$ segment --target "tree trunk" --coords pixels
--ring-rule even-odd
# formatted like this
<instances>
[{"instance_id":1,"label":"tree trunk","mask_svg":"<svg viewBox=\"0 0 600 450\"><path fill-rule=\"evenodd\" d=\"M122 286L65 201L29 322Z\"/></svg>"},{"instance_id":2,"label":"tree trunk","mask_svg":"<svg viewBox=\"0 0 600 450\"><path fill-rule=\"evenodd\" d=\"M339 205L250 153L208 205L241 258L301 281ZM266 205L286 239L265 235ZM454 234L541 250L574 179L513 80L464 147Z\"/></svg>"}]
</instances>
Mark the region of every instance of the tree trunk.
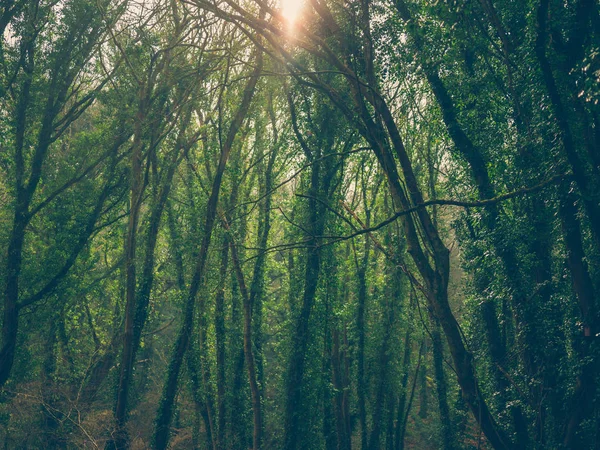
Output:
<instances>
[{"instance_id":1,"label":"tree trunk","mask_svg":"<svg viewBox=\"0 0 600 450\"><path fill-rule=\"evenodd\" d=\"M348 404L348 391L350 388L346 382L343 351L341 348L339 327L335 327L333 331L332 342L333 340L332 351L332 379L335 392L334 396L336 423L336 434L338 443L337 446L339 450L351 450L351 437L350 420L348 416L349 407Z\"/></svg>"},{"instance_id":2,"label":"tree trunk","mask_svg":"<svg viewBox=\"0 0 600 450\"><path fill-rule=\"evenodd\" d=\"M226 414L226 401L225 397L226 381L226 369L225 365L226 347L225 308L224 309L225 286L227 277L229 254L229 238L224 234L222 242L221 257L219 273L220 280L215 300L215 336L216 340L217 384L217 441L219 450L224 450L226 447L225 436Z\"/></svg>"},{"instance_id":3,"label":"tree trunk","mask_svg":"<svg viewBox=\"0 0 600 450\"><path fill-rule=\"evenodd\" d=\"M203 279L214 223L216 218L218 201L222 179L235 137L245 118L251 102L258 79L262 71L262 52L258 50L256 58L256 65L251 77L244 90L242 101L235 115L225 142L222 148L218 165L214 178L211 191L206 210L204 233L184 309L184 320L176 341L165 384L162 399L157 414L153 439L154 446L158 450L166 449L169 438L169 431L180 371L193 329L193 325L196 297Z\"/></svg>"},{"instance_id":4,"label":"tree trunk","mask_svg":"<svg viewBox=\"0 0 600 450\"><path fill-rule=\"evenodd\" d=\"M366 405L365 396L366 398L367 384L365 378L365 313L367 293L366 278L366 274L369 258L369 245L370 241L368 237L365 240L365 252L361 263L357 268L358 287L357 304L357 330L358 336L357 359L357 391L359 419L361 430L361 449L368 450L368 437Z\"/></svg>"},{"instance_id":5,"label":"tree trunk","mask_svg":"<svg viewBox=\"0 0 600 450\"><path fill-rule=\"evenodd\" d=\"M455 448L455 441L447 398L447 384L443 366L444 362L443 351L443 345L439 328L436 318L432 316L430 318L432 341L433 352L434 370L436 382L442 439L442 448L450 450Z\"/></svg>"},{"instance_id":6,"label":"tree trunk","mask_svg":"<svg viewBox=\"0 0 600 450\"><path fill-rule=\"evenodd\" d=\"M315 300L321 268L321 250L319 242L325 228L326 214L324 207L317 200L317 196L326 196L330 194L330 187L337 169L333 164L332 158L327 158L323 161L315 161L311 168L310 190L311 194L308 199L308 228L310 235L307 251L304 279L304 290L300 310L296 319L292 342L294 343L289 361L286 383L286 391L284 450L295 450L301 442L301 434L299 423L302 401L302 392L305 367L305 359L309 341L309 323L312 307ZM318 148L313 158L318 159L324 152ZM305 153L310 157L310 150L305 149ZM322 168L326 168L326 173L321 173ZM320 144L325 144L326 136Z\"/></svg>"},{"instance_id":7,"label":"tree trunk","mask_svg":"<svg viewBox=\"0 0 600 450\"><path fill-rule=\"evenodd\" d=\"M570 194L563 196L560 200L559 210L567 255L567 264L571 273L572 288L578 300L582 319L582 334L574 344L579 358L584 362L577 376L575 391L569 405L567 421L564 431L563 442L566 448L572 449L579 448L584 444L578 441L576 433L580 423L583 419L592 415L594 410L593 401L595 397L597 386L596 378L598 363L594 359L590 346L590 342L600 331L597 309L595 291L587 266L585 253L583 249L581 233L574 196Z\"/></svg>"},{"instance_id":8,"label":"tree trunk","mask_svg":"<svg viewBox=\"0 0 600 450\"><path fill-rule=\"evenodd\" d=\"M424 350L425 338L423 338L420 346L417 364L414 375L410 394L408 391L408 369L410 353L405 350L405 356L407 357L403 365L406 370L403 377L403 384L405 388L402 392L399 403L396 436L396 450L404 450L404 443L409 416L420 369ZM406 344L409 345L408 338L408 330L407 335ZM405 403L408 403L406 407L404 407Z\"/></svg>"},{"instance_id":9,"label":"tree trunk","mask_svg":"<svg viewBox=\"0 0 600 450\"><path fill-rule=\"evenodd\" d=\"M193 350L187 353L186 359L191 383L192 394L197 415L201 417L205 425L206 435L206 448L216 450L216 440L214 422L213 417L208 398L207 383L204 382L202 373L203 371L202 365L199 360L201 354L191 341L190 346Z\"/></svg>"},{"instance_id":10,"label":"tree trunk","mask_svg":"<svg viewBox=\"0 0 600 450\"><path fill-rule=\"evenodd\" d=\"M250 295L247 289L237 253L237 249L233 241L230 241L230 247L234 266L241 294L243 299L244 317L244 353L251 393L252 400L253 420L253 450L257 450L261 448L262 444L263 418L262 414L261 399L258 383L254 355L252 345L252 306L250 302Z\"/></svg>"},{"instance_id":11,"label":"tree trunk","mask_svg":"<svg viewBox=\"0 0 600 450\"><path fill-rule=\"evenodd\" d=\"M142 157L143 143L142 128L146 113L146 99L147 95L145 86L139 86L138 109L136 117L133 147L131 155L130 208L127 233L124 252L125 256L126 288L125 323L120 376L117 391L117 397L115 411L116 428L112 439L107 442L106 446L107 450L128 448L129 444L128 434L125 428L126 420L128 394L134 362L134 338L136 279L136 253L138 225L144 187L142 176Z\"/></svg>"}]
</instances>

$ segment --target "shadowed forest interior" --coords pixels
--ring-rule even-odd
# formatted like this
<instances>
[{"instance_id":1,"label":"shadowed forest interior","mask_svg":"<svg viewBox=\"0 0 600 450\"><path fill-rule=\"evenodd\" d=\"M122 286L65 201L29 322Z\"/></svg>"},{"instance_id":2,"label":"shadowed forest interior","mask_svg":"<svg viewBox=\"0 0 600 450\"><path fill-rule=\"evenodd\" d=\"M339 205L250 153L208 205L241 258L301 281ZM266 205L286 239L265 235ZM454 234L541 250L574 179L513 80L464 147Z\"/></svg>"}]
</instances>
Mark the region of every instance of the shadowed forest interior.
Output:
<instances>
[{"instance_id":1,"label":"shadowed forest interior","mask_svg":"<svg viewBox=\"0 0 600 450\"><path fill-rule=\"evenodd\" d=\"M209 449L213 450L600 449L600 6L597 0L3 0L0 4L0 443L3 449Z\"/></svg>"}]
</instances>

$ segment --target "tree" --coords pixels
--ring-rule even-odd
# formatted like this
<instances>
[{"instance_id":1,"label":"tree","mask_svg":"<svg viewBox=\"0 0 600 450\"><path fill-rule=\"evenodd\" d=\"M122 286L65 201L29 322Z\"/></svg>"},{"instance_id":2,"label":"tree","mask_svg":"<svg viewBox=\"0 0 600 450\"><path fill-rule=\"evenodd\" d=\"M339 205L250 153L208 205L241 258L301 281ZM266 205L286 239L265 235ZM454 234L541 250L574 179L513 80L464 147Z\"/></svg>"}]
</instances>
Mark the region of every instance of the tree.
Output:
<instances>
[{"instance_id":1,"label":"tree","mask_svg":"<svg viewBox=\"0 0 600 450\"><path fill-rule=\"evenodd\" d=\"M591 0L432 2L417 0L308 0L298 5L261 0L118 2L16 0L0 5L0 248L0 283L3 320L0 353L0 436L5 448L253 448L398 449L407 447L592 448L598 442L598 359L600 247L598 186L600 181L598 60L600 12Z\"/></svg>"},{"instance_id":2,"label":"tree","mask_svg":"<svg viewBox=\"0 0 600 450\"><path fill-rule=\"evenodd\" d=\"M211 240L211 236L217 213L217 206L223 174L237 133L244 120L250 105L262 68L262 53L258 50L255 58L256 66L244 90L241 104L234 117L228 132L227 137L221 149L218 166L213 179L211 192L207 207L203 236L196 265L190 286L185 309L184 321L175 346L161 403L157 416L154 444L157 448L166 448L168 440L169 429L172 413L172 407L176 393L179 374L192 331L196 298L204 273L208 249Z\"/></svg>"},{"instance_id":3,"label":"tree","mask_svg":"<svg viewBox=\"0 0 600 450\"><path fill-rule=\"evenodd\" d=\"M19 288L23 272L23 255L28 226L37 215L60 195L96 169L105 159L108 154L91 165L40 195L42 176L51 151L63 135L93 102L98 93L110 78L110 74L99 77L88 70L89 63L97 54L101 40L119 13L118 9L100 14L107 5L82 2L71 2L61 6L59 12L52 6L30 2L26 4L17 3L4 9L3 16L5 22L13 20L15 34L14 45L2 46L2 57L4 69L2 90L7 93L4 104L15 120L6 125L11 139L3 145L11 146L13 155L10 165L14 211L8 245L3 308L2 347L0 351L0 385L4 385L10 376L15 356L20 310L37 302L57 287L74 263L93 231L95 223L102 210L103 202L99 203L91 217L89 225L84 230L61 267L35 292L28 292L25 297ZM55 23L51 19L58 13L62 18L60 34L53 36ZM6 30L7 24L2 23L2 29Z\"/></svg>"}]
</instances>

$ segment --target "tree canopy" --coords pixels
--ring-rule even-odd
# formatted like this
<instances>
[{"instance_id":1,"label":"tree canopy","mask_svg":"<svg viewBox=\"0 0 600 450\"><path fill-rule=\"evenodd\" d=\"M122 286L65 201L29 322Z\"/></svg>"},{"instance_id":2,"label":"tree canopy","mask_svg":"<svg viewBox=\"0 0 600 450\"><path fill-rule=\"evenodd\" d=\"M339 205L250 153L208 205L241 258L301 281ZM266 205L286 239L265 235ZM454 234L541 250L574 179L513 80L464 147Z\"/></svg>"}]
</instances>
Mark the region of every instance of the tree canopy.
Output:
<instances>
[{"instance_id":1,"label":"tree canopy","mask_svg":"<svg viewBox=\"0 0 600 450\"><path fill-rule=\"evenodd\" d=\"M415 449L600 449L600 6L595 0L342 0L9 0L0 5L0 301L0 440L6 449L147 448L386 450Z\"/></svg>"}]
</instances>

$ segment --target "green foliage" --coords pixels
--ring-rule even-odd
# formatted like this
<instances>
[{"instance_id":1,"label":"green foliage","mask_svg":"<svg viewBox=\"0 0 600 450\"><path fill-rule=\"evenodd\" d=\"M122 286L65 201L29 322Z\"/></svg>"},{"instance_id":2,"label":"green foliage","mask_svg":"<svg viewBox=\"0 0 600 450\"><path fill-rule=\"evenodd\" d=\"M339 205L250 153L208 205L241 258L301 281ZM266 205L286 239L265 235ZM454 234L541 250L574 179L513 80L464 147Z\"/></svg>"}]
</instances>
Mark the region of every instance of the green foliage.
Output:
<instances>
[{"instance_id":1,"label":"green foliage","mask_svg":"<svg viewBox=\"0 0 600 450\"><path fill-rule=\"evenodd\" d=\"M0 7L0 284L3 318L1 343L0 440L6 448L74 448L103 446L124 430L129 448L150 447L162 393L199 258L206 257L206 268L199 283L185 363L176 382L176 403L169 433L171 448L247 449L253 445L255 411L244 344L244 314L250 314L252 353L262 415L262 448L342 449L459 448L591 448L598 439L598 344L593 335L600 333L600 199L600 42L598 5L592 1L390 1L306 2L295 28L279 19L272 8L252 1L226 3L158 1L145 4L89 0L49 1L20 0ZM214 229L205 229L208 205L221 154L255 66L255 47L263 50L264 68L224 169ZM126 338L128 301L133 301L140 348L133 358L125 420L115 415ZM135 257L126 261L128 236L135 236ZM140 218L133 226L128 220L138 201ZM213 233L205 255L199 253L207 233ZM246 311L243 284L255 303ZM135 173L140 173L140 196L135 199ZM442 333L442 346L433 352L436 333ZM128 281L134 279L134 296L127 295Z\"/></svg>"}]
</instances>

